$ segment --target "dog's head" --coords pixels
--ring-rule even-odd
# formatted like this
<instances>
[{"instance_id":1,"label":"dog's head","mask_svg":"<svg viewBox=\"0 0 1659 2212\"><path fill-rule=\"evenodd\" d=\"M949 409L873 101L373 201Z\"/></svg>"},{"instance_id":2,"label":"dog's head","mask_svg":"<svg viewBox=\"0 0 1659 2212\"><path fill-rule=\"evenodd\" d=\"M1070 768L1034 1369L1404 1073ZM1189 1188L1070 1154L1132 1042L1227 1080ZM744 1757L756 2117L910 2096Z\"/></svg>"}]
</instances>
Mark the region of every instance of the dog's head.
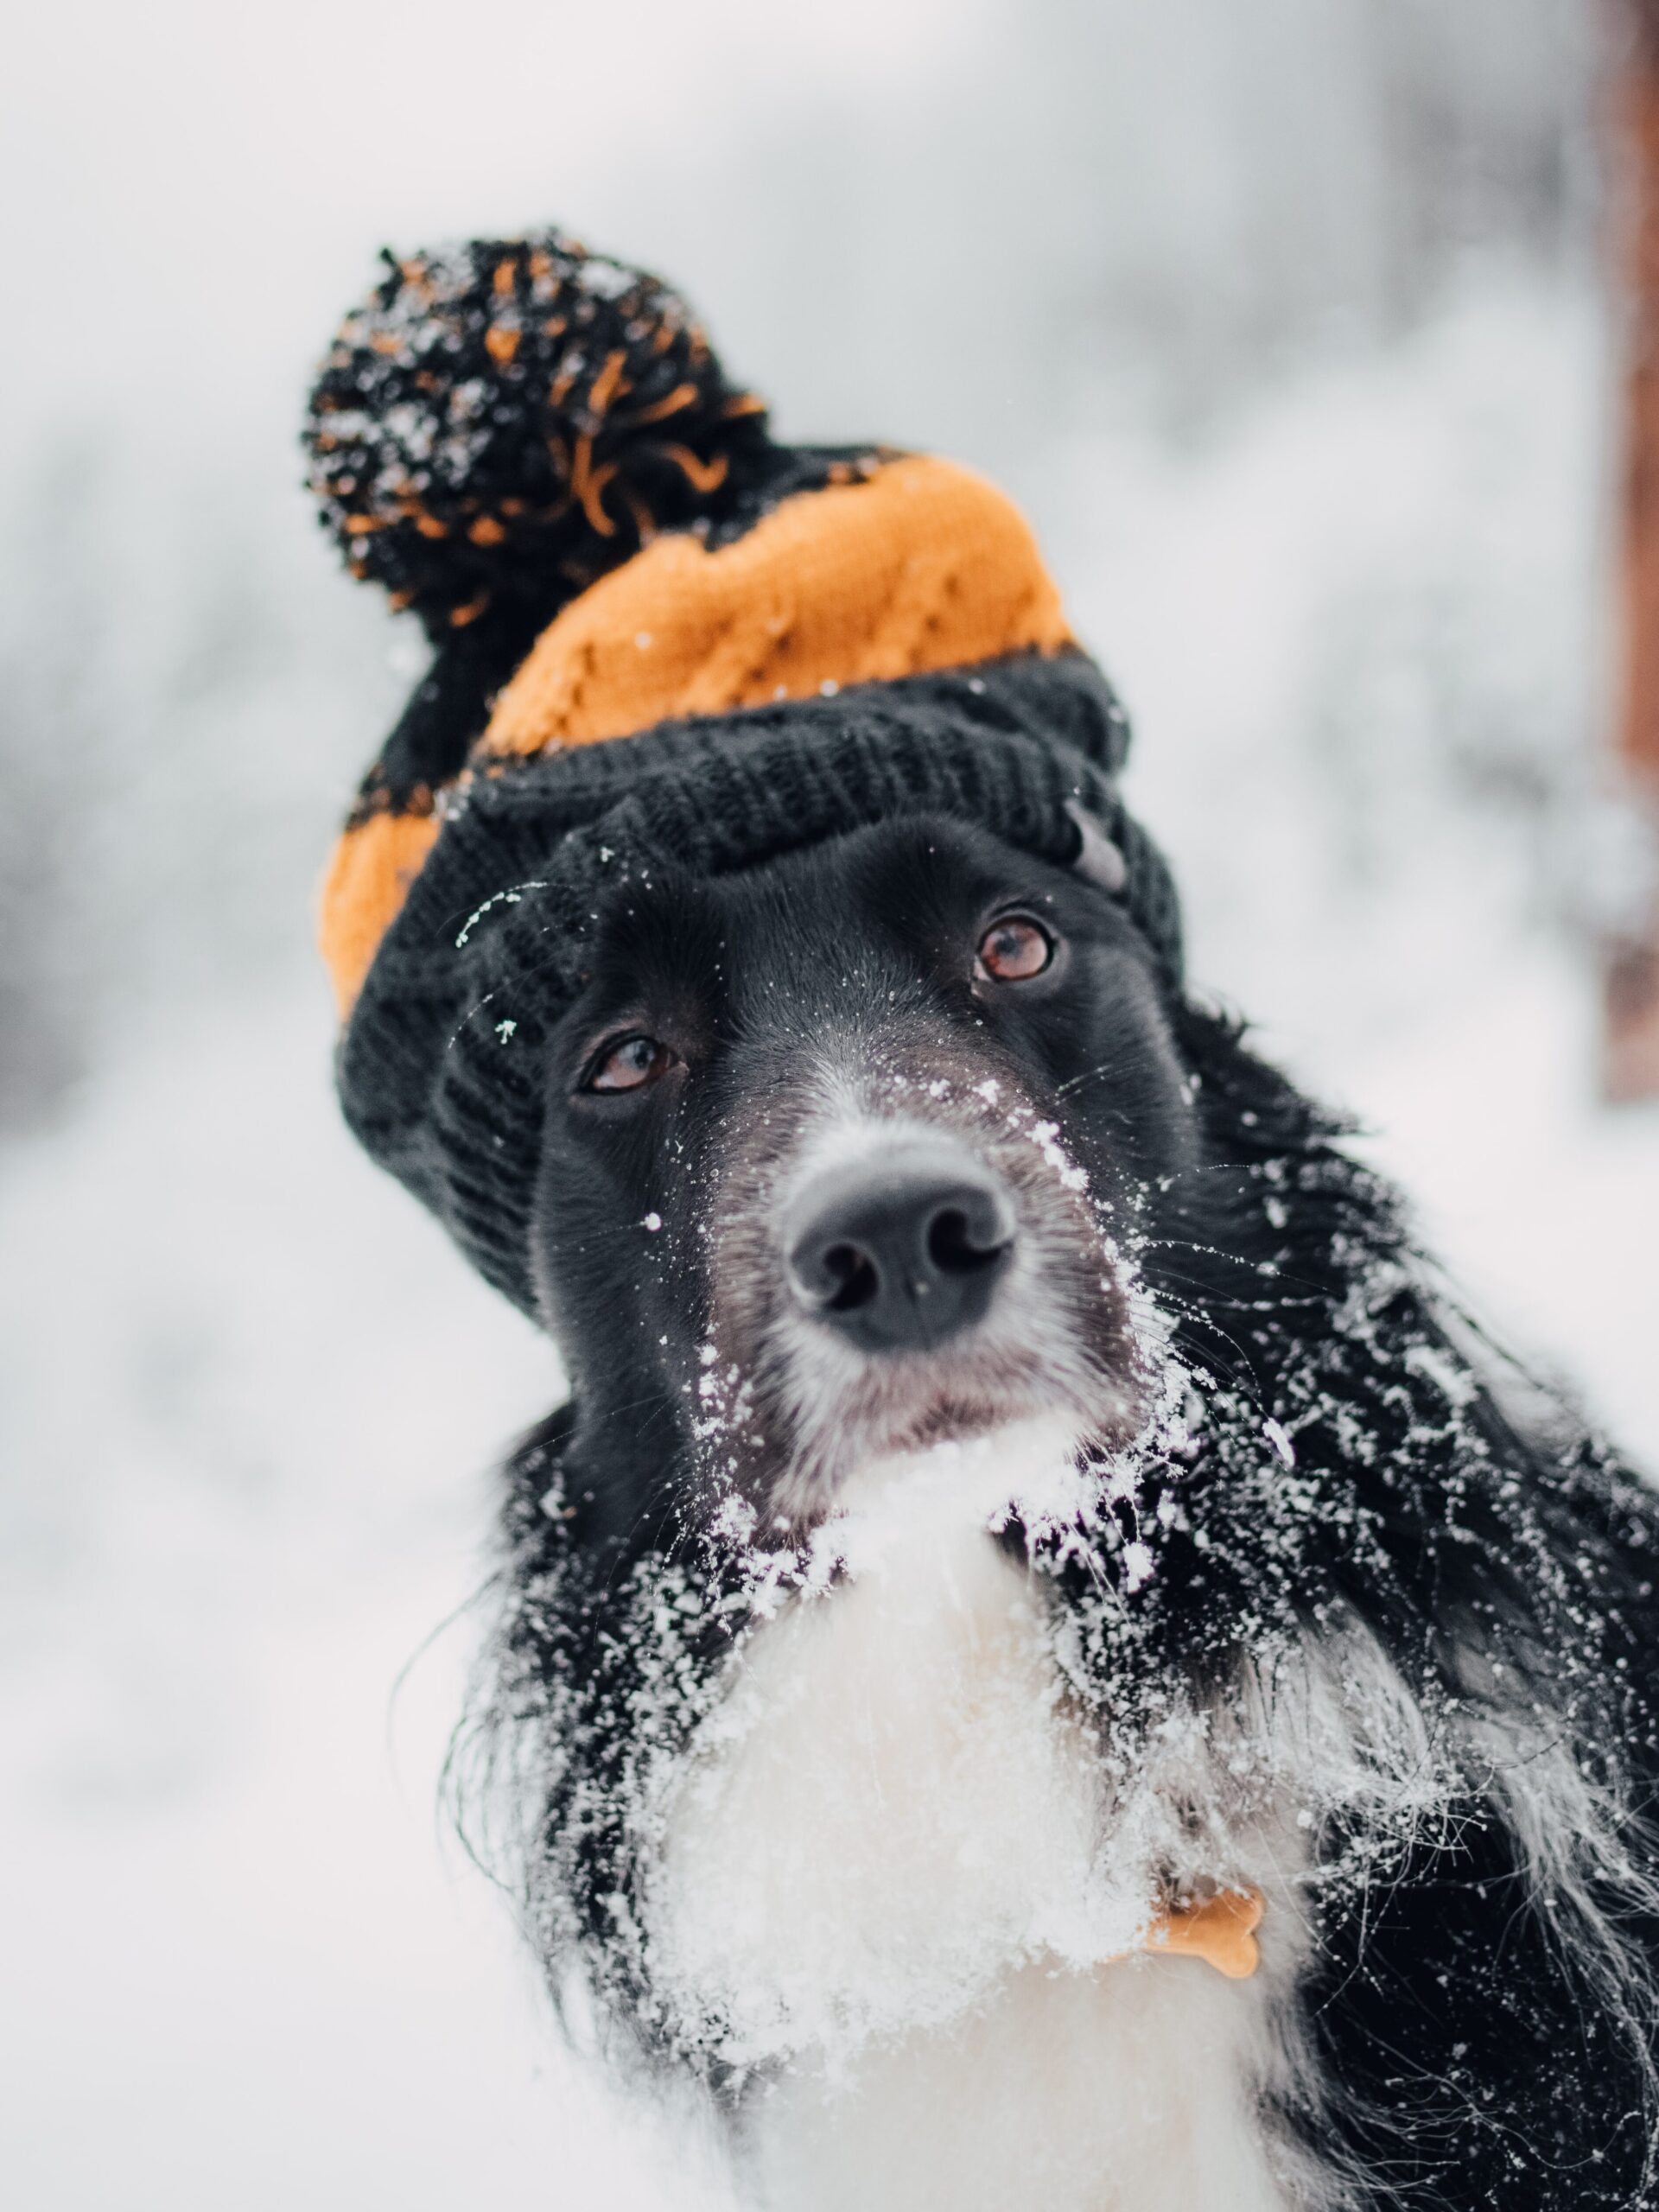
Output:
<instances>
[{"instance_id":1,"label":"dog's head","mask_svg":"<svg viewBox=\"0 0 1659 2212\"><path fill-rule=\"evenodd\" d=\"M596 1531L621 1532L661 1501L655 1487L666 1466L734 1482L768 1518L813 1518L859 1459L1042 1414L1063 1415L1080 1440L1120 1441L1142 1414L1128 1256L1158 1199L1195 1163L1198 1122L1154 958L1120 906L1082 872L1043 864L979 830L911 817L710 882L638 878L601 913L587 984L552 1040L535 1234L539 1296L569 1361L578 1410L566 1484Z\"/></svg>"}]
</instances>

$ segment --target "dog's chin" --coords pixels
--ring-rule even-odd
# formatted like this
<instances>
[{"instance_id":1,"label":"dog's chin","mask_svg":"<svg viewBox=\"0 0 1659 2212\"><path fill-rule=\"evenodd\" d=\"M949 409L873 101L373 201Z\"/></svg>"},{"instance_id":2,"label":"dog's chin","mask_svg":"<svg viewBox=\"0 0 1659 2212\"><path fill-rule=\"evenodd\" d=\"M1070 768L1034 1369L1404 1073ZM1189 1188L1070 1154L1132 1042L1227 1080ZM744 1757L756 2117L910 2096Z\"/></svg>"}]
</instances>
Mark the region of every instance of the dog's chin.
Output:
<instances>
[{"instance_id":1,"label":"dog's chin","mask_svg":"<svg viewBox=\"0 0 1659 2212\"><path fill-rule=\"evenodd\" d=\"M983 1489L994 1509L1020 1504L1020 1471L1040 1467L1046 1498L1058 1479L1065 1488L1098 1457L1122 1448L1139 1427L1133 1392L1103 1388L1091 1403L1068 1402L1068 1395L1039 1389L995 1393L949 1386L907 1408L883 1408L882 1418L847 1422L816 1449L801 1453L773 1482L772 1500L774 1522L807 1529L838 1512L875 1484L903 1479L919 1467L947 1483L960 1480L965 1494ZM1006 1495L1000 1491L1005 1467L1009 1478Z\"/></svg>"},{"instance_id":2,"label":"dog's chin","mask_svg":"<svg viewBox=\"0 0 1659 2212\"><path fill-rule=\"evenodd\" d=\"M911 1417L888 1425L885 1431L874 1431L863 1440L861 1459L885 1459L925 1452L944 1444L962 1443L1007 1431L1019 1431L1052 1414L1036 1396L981 1396L953 1391L926 1405ZM1079 1433L1073 1448L1079 1448L1087 1440Z\"/></svg>"}]
</instances>

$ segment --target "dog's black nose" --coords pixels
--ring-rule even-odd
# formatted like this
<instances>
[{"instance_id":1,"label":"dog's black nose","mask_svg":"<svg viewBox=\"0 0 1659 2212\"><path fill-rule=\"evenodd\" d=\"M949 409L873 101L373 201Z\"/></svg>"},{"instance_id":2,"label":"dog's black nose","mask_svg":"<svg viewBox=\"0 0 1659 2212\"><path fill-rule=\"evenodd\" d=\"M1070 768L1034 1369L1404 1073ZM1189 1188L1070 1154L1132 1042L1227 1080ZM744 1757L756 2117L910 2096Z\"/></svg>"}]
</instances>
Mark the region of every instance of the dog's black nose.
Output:
<instances>
[{"instance_id":1,"label":"dog's black nose","mask_svg":"<svg viewBox=\"0 0 1659 2212\"><path fill-rule=\"evenodd\" d=\"M931 1348L983 1317L1014 1242L1016 1225L1012 1203L1001 1181L963 1148L943 1143L902 1145L884 1160L828 1170L799 1195L784 1222L782 1244L791 1288L807 1310L867 1351L893 1352Z\"/></svg>"}]
</instances>

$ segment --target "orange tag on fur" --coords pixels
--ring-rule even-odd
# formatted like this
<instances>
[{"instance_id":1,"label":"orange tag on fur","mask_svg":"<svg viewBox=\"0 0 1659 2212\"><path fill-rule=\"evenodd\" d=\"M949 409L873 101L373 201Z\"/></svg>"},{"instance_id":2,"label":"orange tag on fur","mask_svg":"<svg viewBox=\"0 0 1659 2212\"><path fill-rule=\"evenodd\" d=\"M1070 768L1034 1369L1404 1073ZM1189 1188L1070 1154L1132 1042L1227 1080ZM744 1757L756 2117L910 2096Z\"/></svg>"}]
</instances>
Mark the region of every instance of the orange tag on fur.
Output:
<instances>
[{"instance_id":1,"label":"orange tag on fur","mask_svg":"<svg viewBox=\"0 0 1659 2212\"><path fill-rule=\"evenodd\" d=\"M1252 1891L1224 1891L1200 1901L1161 1908L1153 1917L1141 1947L1146 1951L1199 1957L1228 1979L1241 1980L1253 1976L1260 1960L1255 1934L1265 1909L1261 1893Z\"/></svg>"}]
</instances>

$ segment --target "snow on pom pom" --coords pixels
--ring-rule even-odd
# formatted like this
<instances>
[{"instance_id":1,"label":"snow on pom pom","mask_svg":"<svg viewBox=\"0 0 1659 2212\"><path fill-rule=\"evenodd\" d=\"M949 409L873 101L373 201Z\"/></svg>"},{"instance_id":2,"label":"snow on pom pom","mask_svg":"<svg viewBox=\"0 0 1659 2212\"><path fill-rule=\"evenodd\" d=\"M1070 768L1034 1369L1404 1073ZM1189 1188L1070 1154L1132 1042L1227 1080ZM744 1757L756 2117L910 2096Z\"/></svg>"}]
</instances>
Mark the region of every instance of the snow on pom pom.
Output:
<instances>
[{"instance_id":1,"label":"snow on pom pom","mask_svg":"<svg viewBox=\"0 0 1659 2212\"><path fill-rule=\"evenodd\" d=\"M552 607L631 556L660 530L721 515L769 448L763 404L730 383L687 305L662 283L549 230L510 241L475 241L401 259L385 252L385 278L342 325L312 391L304 431L310 487L354 575L380 583L438 638L514 601Z\"/></svg>"}]
</instances>

